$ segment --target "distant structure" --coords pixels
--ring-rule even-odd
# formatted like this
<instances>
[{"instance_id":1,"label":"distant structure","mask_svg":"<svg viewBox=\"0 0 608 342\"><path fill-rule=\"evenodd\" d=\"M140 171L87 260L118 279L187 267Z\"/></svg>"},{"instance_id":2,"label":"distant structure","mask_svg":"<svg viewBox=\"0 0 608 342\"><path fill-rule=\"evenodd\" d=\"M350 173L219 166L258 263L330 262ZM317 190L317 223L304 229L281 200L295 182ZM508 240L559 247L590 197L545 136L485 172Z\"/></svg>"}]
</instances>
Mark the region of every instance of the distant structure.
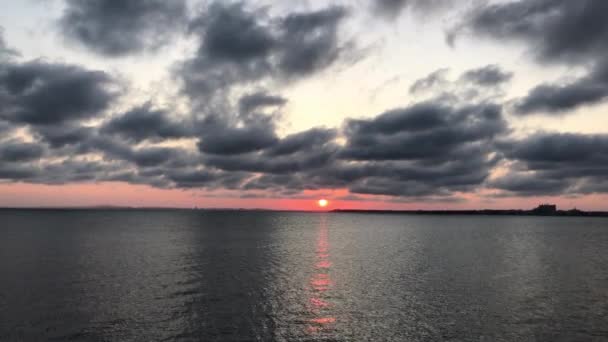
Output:
<instances>
[{"instance_id":1,"label":"distant structure","mask_svg":"<svg viewBox=\"0 0 608 342\"><path fill-rule=\"evenodd\" d=\"M553 204L542 204L540 205L531 211L535 214L548 215L553 215L557 213L557 206Z\"/></svg>"},{"instance_id":2,"label":"distant structure","mask_svg":"<svg viewBox=\"0 0 608 342\"><path fill-rule=\"evenodd\" d=\"M578 208L574 208L572 209L567 211L568 214L572 216L579 216L584 213L583 211L576 209Z\"/></svg>"}]
</instances>

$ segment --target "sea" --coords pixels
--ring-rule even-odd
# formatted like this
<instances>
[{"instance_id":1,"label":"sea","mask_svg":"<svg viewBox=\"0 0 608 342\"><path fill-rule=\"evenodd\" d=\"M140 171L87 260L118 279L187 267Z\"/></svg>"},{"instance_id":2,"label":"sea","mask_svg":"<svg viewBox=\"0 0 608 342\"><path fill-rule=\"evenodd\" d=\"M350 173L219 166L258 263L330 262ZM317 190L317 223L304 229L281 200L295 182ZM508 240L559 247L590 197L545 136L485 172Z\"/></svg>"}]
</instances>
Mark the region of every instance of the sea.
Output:
<instances>
[{"instance_id":1,"label":"sea","mask_svg":"<svg viewBox=\"0 0 608 342\"><path fill-rule=\"evenodd\" d=\"M608 341L608 219L583 217L439 216L385 214L178 210L0 210L0 341Z\"/></svg>"}]
</instances>

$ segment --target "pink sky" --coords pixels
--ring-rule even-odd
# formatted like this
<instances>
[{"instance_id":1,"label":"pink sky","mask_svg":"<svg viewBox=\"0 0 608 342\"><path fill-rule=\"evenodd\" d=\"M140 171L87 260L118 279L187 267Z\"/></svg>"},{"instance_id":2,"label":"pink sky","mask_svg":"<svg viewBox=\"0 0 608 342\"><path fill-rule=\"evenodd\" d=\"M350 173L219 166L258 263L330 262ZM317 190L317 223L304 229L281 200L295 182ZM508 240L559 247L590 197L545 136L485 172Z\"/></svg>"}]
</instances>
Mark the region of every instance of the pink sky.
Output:
<instances>
[{"instance_id":1,"label":"pink sky","mask_svg":"<svg viewBox=\"0 0 608 342\"><path fill-rule=\"evenodd\" d=\"M341 199L348 193L344 190L336 191L321 191L314 193L307 193L305 199L255 198L241 198L229 197L216 194L208 194L195 190L159 189L143 185L134 185L123 183L96 183L57 185L46 185L16 183L12 184L0 184L0 207L66 207L107 205L140 207L219 208L257 208L287 210L320 210L317 204L317 199L326 198L331 202L328 209L347 208L378 209L478 209L486 208L507 209L530 209L541 203L554 203L563 209L577 208L585 210L608 210L608 196L593 195L575 198L559 197L534 197L491 199L471 196L466 202L446 203L398 203L393 201L364 196L365 200L351 201Z\"/></svg>"}]
</instances>

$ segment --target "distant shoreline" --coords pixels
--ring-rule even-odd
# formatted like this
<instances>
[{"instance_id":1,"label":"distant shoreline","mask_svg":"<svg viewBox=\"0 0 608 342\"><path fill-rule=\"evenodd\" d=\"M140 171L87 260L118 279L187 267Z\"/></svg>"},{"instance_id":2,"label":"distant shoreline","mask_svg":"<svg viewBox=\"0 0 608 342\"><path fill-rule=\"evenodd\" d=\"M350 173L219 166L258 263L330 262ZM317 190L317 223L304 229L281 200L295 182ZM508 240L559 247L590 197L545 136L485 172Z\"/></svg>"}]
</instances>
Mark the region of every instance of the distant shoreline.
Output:
<instances>
[{"instance_id":1,"label":"distant shoreline","mask_svg":"<svg viewBox=\"0 0 608 342\"><path fill-rule=\"evenodd\" d=\"M560 210L550 213L543 213L532 210L493 210L489 209L475 210L377 210L338 209L331 211L334 213L347 213L370 214L392 214L415 215L430 215L455 216L459 215L474 216L533 216L566 217L608 217L608 212L600 211L595 211L567 210L569 211Z\"/></svg>"},{"instance_id":2,"label":"distant shoreline","mask_svg":"<svg viewBox=\"0 0 608 342\"><path fill-rule=\"evenodd\" d=\"M555 217L608 217L608 211L602 211L560 210L548 213L539 212L534 210L508 209L504 210L496 209L464 210L378 210L356 209L337 209L326 211L284 210L256 208L252 209L242 208L188 208L166 207L129 207L107 206L92 206L88 207L0 207L0 211L88 211L168 211L186 211L209 212L285 212L312 213L319 213L342 214L346 213L355 214L373 214L396 215L425 215L448 216L532 216Z\"/></svg>"}]
</instances>

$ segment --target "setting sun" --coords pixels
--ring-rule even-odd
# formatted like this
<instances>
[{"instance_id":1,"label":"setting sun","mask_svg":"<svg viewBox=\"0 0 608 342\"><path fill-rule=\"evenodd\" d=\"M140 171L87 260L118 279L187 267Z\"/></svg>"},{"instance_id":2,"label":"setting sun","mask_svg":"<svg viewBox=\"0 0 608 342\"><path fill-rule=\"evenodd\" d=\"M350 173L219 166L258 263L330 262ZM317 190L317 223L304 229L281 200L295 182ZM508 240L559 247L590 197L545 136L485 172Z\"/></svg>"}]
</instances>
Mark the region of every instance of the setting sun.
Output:
<instances>
[{"instance_id":1,"label":"setting sun","mask_svg":"<svg viewBox=\"0 0 608 342\"><path fill-rule=\"evenodd\" d=\"M323 207L323 208L328 206L329 203L328 200L324 199L320 199L318 202L319 207Z\"/></svg>"}]
</instances>

